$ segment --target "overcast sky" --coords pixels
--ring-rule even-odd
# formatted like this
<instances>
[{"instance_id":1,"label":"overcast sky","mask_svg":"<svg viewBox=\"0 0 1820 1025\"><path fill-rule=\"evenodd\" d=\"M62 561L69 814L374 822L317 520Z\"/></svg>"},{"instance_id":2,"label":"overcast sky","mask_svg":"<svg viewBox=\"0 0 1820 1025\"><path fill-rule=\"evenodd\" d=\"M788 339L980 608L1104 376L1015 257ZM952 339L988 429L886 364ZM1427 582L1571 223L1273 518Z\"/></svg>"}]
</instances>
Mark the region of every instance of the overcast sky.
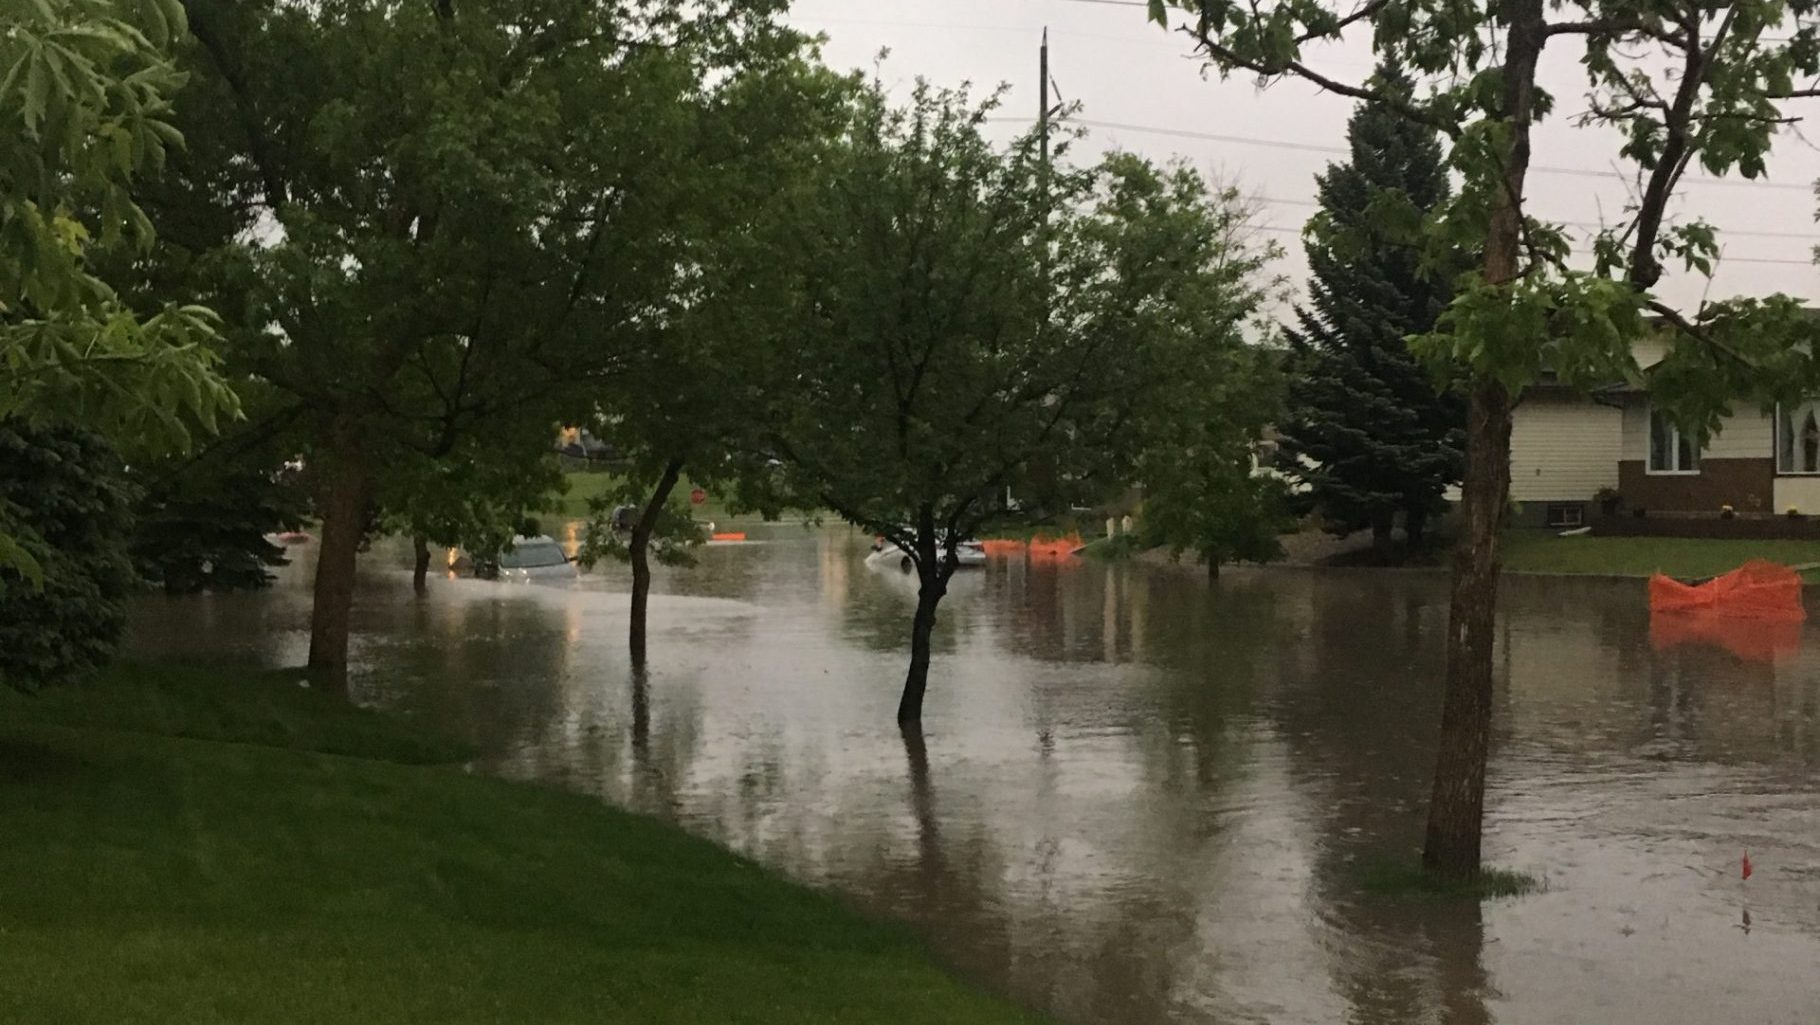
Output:
<instances>
[{"instance_id":1,"label":"overcast sky","mask_svg":"<svg viewBox=\"0 0 1820 1025\"><path fill-rule=\"evenodd\" d=\"M1011 86L1006 114L1035 116L1039 41L1045 25L1049 29L1051 73L1064 99L1082 104L1084 121L1139 127L1094 127L1087 146L1132 150L1159 159L1179 156L1259 200L1260 222L1287 251L1278 268L1298 288L1306 273L1298 231L1313 209L1314 177L1342 148L1351 102L1290 80L1260 92L1249 75L1222 82L1189 57L1187 40L1148 23L1142 7L1097 0L795 0L791 19L798 27L826 34L825 58L836 68L871 67L881 47L891 50L883 78L901 92L920 75L939 85ZM1820 100L1803 100L1788 111L1811 118L1780 137L1765 179L1721 186L1692 178L1683 186L1675 211L1680 217L1703 216L1718 227L1726 259L1711 280L1683 274L1666 280L1659 290L1671 302L1693 305L1701 299L1786 292L1810 301L1820 300L1820 268L1808 262L1819 237L1812 186L1820 169ZM1548 218L1592 224L1621 216L1628 183L1616 176L1616 137L1571 126L1569 116L1585 108L1583 79L1573 51L1551 44L1542 79L1557 99L1556 112L1535 134L1534 166L1529 192L1532 213ZM1311 62L1341 80L1361 80L1372 70L1368 42L1362 39L1320 54ZM1018 126L998 125L1007 139Z\"/></svg>"}]
</instances>

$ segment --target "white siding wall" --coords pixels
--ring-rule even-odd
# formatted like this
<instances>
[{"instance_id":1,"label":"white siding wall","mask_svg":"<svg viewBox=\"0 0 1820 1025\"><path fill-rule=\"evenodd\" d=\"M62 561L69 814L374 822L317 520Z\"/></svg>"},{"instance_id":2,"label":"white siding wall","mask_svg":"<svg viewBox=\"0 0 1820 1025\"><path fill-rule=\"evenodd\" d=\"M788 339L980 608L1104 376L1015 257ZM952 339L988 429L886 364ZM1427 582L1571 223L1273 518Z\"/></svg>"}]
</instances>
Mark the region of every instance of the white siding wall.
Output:
<instances>
[{"instance_id":1,"label":"white siding wall","mask_svg":"<svg viewBox=\"0 0 1820 1025\"><path fill-rule=\"evenodd\" d=\"M1702 453L1702 458L1769 458L1774 456L1774 420L1753 407L1739 410L1725 421L1719 433L1714 436ZM1623 415L1623 431L1622 458L1629 461L1646 461L1648 456L1649 408L1646 397L1633 395L1626 404Z\"/></svg>"},{"instance_id":2,"label":"white siding wall","mask_svg":"<svg viewBox=\"0 0 1820 1025\"><path fill-rule=\"evenodd\" d=\"M1639 367L1646 369L1661 361L1667 353L1667 343L1659 337L1651 337L1636 341L1632 347L1632 353Z\"/></svg>"},{"instance_id":3,"label":"white siding wall","mask_svg":"<svg viewBox=\"0 0 1820 1025\"><path fill-rule=\"evenodd\" d=\"M1621 459L1628 461L1646 461L1648 456L1648 438L1649 408L1647 400L1641 396L1628 396L1623 410Z\"/></svg>"},{"instance_id":4,"label":"white siding wall","mask_svg":"<svg viewBox=\"0 0 1820 1025\"><path fill-rule=\"evenodd\" d=\"M1579 398L1533 393L1525 397L1515 411L1511 449L1511 497L1517 501L1586 501L1602 487L1617 487L1624 417L1620 410Z\"/></svg>"},{"instance_id":5,"label":"white siding wall","mask_svg":"<svg viewBox=\"0 0 1820 1025\"><path fill-rule=\"evenodd\" d=\"M1774 512L1781 513L1792 507L1808 515L1820 514L1820 476L1777 476L1773 485Z\"/></svg>"}]
</instances>

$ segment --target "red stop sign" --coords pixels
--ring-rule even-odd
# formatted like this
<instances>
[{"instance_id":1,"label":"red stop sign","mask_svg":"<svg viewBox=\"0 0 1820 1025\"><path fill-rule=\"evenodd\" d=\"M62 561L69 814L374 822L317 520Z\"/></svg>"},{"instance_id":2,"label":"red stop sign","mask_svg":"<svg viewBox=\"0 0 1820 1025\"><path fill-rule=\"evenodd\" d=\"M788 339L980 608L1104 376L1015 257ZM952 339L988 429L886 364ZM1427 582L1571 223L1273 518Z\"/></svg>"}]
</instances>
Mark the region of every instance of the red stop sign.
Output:
<instances>
[{"instance_id":1,"label":"red stop sign","mask_svg":"<svg viewBox=\"0 0 1820 1025\"><path fill-rule=\"evenodd\" d=\"M693 505L699 505L704 504L707 498L706 491L698 487L692 490L690 494L690 500Z\"/></svg>"}]
</instances>

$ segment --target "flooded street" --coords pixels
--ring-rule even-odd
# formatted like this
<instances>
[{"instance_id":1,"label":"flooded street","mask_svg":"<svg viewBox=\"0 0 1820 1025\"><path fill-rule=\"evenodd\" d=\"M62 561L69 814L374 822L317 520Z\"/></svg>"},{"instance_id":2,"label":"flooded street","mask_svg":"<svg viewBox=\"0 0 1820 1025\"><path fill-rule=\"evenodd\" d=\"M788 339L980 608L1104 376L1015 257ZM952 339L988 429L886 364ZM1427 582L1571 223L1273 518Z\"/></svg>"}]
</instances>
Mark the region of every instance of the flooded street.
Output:
<instances>
[{"instance_id":1,"label":"flooded street","mask_svg":"<svg viewBox=\"0 0 1820 1025\"><path fill-rule=\"evenodd\" d=\"M1820 625L1783 635L1681 636L1652 630L1642 582L1509 580L1500 619L1497 736L1491 767L1488 861L1544 880L1545 892L1482 904L1366 895L1373 868L1419 847L1438 715L1447 593L1440 574L1235 570L1212 588L1195 572L1137 565L1001 562L957 576L938 629L922 747L905 744L893 723L914 600L914 580L865 565L865 538L845 530L775 526L747 545L710 546L694 569L658 571L648 677L633 676L625 656L626 573L616 566L563 588L436 579L426 599L413 597L403 553L367 556L354 613L355 698L472 738L490 771L559 784L664 817L878 913L913 921L959 972L1072 1023L1813 1023L1820 1003ZM308 645L307 566L300 561L266 594L143 599L135 611L133 650L252 665L300 665ZM1745 849L1756 874L1739 878Z\"/></svg>"}]
</instances>

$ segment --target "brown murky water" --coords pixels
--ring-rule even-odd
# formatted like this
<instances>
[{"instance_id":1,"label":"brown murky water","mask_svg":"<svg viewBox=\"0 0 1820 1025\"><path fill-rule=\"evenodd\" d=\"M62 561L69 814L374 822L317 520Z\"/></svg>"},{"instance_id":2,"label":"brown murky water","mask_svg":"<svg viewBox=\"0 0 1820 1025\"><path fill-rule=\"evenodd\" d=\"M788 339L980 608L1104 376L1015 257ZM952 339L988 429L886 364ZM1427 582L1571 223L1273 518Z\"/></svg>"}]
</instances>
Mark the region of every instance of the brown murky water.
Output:
<instances>
[{"instance_id":1,"label":"brown murky water","mask_svg":"<svg viewBox=\"0 0 1820 1025\"><path fill-rule=\"evenodd\" d=\"M1237 571L1211 589L1194 573L1129 566L999 564L961 577L944 607L923 750L907 749L892 723L914 591L901 575L868 569L858 535L783 527L753 545L709 548L697 568L659 577L648 680L632 676L623 653L624 576L608 572L565 588L437 580L427 600L414 600L401 564L368 558L355 617L358 698L468 733L497 772L560 782L676 821L794 876L918 924L959 970L1073 1023L1814 1023L1820 1013L1820 625L1790 634L1653 639L1641 583L1511 580L1504 599L1488 848L1492 861L1545 878L1547 892L1482 905L1361 896L1361 866L1418 844L1437 712L1445 594L1437 575ZM295 571L268 595L145 600L135 623L137 649L269 664L299 663L307 646L307 593ZM1739 879L1746 848L1756 874Z\"/></svg>"}]
</instances>

